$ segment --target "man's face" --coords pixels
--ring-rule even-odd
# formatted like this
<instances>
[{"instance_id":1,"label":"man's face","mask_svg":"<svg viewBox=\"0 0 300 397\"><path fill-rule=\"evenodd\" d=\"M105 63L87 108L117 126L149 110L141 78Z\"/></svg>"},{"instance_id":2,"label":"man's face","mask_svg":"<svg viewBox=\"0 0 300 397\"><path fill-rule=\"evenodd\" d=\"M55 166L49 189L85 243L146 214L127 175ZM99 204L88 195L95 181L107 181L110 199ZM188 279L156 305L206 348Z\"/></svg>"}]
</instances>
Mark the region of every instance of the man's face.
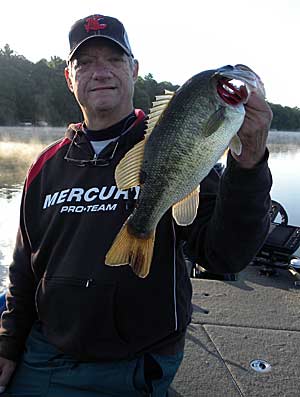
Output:
<instances>
[{"instance_id":1,"label":"man's face","mask_svg":"<svg viewBox=\"0 0 300 397\"><path fill-rule=\"evenodd\" d=\"M74 55L69 66L66 70L66 78L70 89L74 94L84 114L87 118L92 117L101 112L113 111L122 115L123 117L132 111L132 101L135 81L138 73L138 68L136 63L132 63L130 59L119 46L109 40L101 39L93 39L88 41L79 48Z\"/></svg>"}]
</instances>

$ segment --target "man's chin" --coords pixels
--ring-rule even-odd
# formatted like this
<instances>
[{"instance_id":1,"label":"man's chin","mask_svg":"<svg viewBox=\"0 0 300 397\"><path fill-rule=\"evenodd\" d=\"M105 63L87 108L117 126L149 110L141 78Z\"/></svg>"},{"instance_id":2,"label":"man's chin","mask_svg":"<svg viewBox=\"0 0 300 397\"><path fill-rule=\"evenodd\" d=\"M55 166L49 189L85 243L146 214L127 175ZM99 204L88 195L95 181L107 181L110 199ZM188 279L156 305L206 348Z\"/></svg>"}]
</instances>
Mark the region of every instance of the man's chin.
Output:
<instances>
[{"instance_id":1,"label":"man's chin","mask_svg":"<svg viewBox=\"0 0 300 397\"><path fill-rule=\"evenodd\" d=\"M96 113L103 112L111 112L116 111L116 107L114 106L110 106L109 104L105 104L101 105L103 104L95 106L94 105L94 110Z\"/></svg>"},{"instance_id":2,"label":"man's chin","mask_svg":"<svg viewBox=\"0 0 300 397\"><path fill-rule=\"evenodd\" d=\"M91 107L92 107L94 111L98 112L107 111L111 111L117 108L117 105L115 101L107 100L103 100L99 101L94 101Z\"/></svg>"}]
</instances>

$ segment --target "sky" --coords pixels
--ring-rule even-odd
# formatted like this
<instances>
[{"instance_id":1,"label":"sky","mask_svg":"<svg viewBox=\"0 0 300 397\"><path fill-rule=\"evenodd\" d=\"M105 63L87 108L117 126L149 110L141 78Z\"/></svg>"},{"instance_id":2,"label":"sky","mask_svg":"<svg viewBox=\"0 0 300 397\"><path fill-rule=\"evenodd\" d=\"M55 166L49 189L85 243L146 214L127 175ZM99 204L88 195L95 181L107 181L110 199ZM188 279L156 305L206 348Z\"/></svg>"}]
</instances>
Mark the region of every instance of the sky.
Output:
<instances>
[{"instance_id":1,"label":"sky","mask_svg":"<svg viewBox=\"0 0 300 397\"><path fill-rule=\"evenodd\" d=\"M36 62L43 58L50 60L51 56L58 56L65 60L68 53L68 35L71 25L77 20L92 14L110 15L120 19L125 25L134 55L139 60L140 68L139 75L143 77L150 72L157 82L166 81L181 85L193 75L207 69L214 69L224 65L241 63L249 66L260 76L265 85L267 100L285 106L300 107L300 52L299 48L300 34L300 0L187 0L183 1L169 0L30 0L20 0L10 1L0 0L0 49L7 43L15 52L26 57L29 61Z\"/></svg>"}]
</instances>

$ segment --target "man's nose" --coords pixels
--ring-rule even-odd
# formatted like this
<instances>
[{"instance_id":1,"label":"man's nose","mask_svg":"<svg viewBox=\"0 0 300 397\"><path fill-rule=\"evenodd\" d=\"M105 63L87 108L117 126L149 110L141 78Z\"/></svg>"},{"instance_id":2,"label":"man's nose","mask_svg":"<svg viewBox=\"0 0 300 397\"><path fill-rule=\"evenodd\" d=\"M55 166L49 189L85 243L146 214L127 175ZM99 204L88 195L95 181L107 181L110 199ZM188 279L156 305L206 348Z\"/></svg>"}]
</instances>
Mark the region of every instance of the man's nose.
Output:
<instances>
[{"instance_id":1,"label":"man's nose","mask_svg":"<svg viewBox=\"0 0 300 397\"><path fill-rule=\"evenodd\" d=\"M96 62L93 70L92 77L95 79L108 78L112 76L112 73L110 65L104 62Z\"/></svg>"}]
</instances>

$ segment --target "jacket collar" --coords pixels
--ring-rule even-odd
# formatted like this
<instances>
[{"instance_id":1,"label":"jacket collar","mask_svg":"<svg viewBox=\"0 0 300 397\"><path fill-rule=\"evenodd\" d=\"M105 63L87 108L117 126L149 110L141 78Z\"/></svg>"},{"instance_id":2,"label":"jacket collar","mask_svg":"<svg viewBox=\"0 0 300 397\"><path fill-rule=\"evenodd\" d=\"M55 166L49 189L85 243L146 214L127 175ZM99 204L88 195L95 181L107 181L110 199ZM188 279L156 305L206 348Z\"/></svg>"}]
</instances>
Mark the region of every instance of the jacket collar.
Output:
<instances>
[{"instance_id":1,"label":"jacket collar","mask_svg":"<svg viewBox=\"0 0 300 397\"><path fill-rule=\"evenodd\" d=\"M109 165L117 152L121 147L123 152L130 148L142 139L145 133L145 116L144 112L140 110L136 110L137 119L133 123L120 137L118 137L113 141L97 156L95 154L91 145L84 132L83 133L82 123L70 124L65 134L67 138L71 140L71 143L65 157L66 160L80 166L91 165Z\"/></svg>"},{"instance_id":2,"label":"jacket collar","mask_svg":"<svg viewBox=\"0 0 300 397\"><path fill-rule=\"evenodd\" d=\"M80 123L71 123L68 127L66 131L65 136L71 140L73 139L75 135L82 136L83 134L83 122L78 122ZM131 125L124 133L124 135L127 135L127 132L131 131L135 127L139 125L144 124L143 121L145 121L146 116L142 109L135 109L136 119Z\"/></svg>"}]
</instances>

